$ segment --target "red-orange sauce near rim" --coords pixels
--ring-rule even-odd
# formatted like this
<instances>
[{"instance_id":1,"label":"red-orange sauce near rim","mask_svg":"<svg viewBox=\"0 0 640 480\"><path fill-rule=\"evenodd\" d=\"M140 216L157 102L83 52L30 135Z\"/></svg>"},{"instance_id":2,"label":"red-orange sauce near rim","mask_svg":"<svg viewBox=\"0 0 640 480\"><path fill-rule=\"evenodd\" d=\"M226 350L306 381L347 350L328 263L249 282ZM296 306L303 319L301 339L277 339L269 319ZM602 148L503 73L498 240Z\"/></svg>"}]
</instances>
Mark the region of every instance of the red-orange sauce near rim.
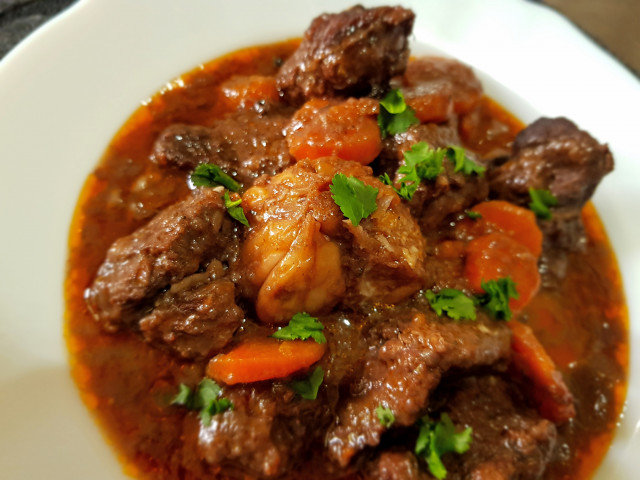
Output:
<instances>
[{"instance_id":1,"label":"red-orange sauce near rim","mask_svg":"<svg viewBox=\"0 0 640 480\"><path fill-rule=\"evenodd\" d=\"M66 309L66 336L73 376L86 405L93 413L124 464L125 472L135 477L171 479L196 477L174 475L173 452L181 434L179 426L183 413L165 406L175 393L176 377L193 379L193 384L202 377L204 365L184 365L166 353L148 346L132 333L105 334L87 311L83 296L112 241L147 222L150 212L172 203L185 196L188 190L183 178L148 161L153 142L161 130L173 122L206 124L226 113L227 104L220 101L217 85L235 74L274 75L279 65L298 46L298 39L271 45L254 47L232 53L189 72L157 94L130 117L113 139L96 169L88 178L81 193L70 229L68 266L65 287ZM555 289L543 288L522 314L559 367L576 398L578 417L572 424L559 428L557 455L548 467L545 479L589 479L608 449L625 398L628 357L627 313L617 264L603 227L592 204L588 204L582 213L589 239L586 251L570 255L566 279ZM491 99L485 97L478 115L481 125L486 125L485 136L465 139L467 146L481 153L507 147L523 124ZM127 209L116 208L122 197L133 203ZM315 478L309 468L308 478Z\"/></svg>"}]
</instances>

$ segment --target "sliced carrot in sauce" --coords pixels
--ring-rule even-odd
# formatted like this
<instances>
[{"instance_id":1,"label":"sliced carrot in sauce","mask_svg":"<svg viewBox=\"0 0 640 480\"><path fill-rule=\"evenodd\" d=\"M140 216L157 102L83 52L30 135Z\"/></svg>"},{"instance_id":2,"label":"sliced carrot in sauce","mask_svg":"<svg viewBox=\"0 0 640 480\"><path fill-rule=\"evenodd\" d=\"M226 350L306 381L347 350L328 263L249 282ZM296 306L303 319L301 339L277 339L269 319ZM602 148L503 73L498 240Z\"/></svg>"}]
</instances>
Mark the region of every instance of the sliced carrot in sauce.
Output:
<instances>
[{"instance_id":1,"label":"sliced carrot in sauce","mask_svg":"<svg viewBox=\"0 0 640 480\"><path fill-rule=\"evenodd\" d=\"M510 300L509 305L512 311L516 313L529 303L540 287L540 277L537 266L537 257L533 255L529 249L509 236L502 233L492 233L477 238L468 243L466 250L465 275L471 289L478 293L483 292L481 284L485 281L509 277L515 282L519 298Z\"/></svg>"},{"instance_id":2,"label":"sliced carrot in sauce","mask_svg":"<svg viewBox=\"0 0 640 480\"><path fill-rule=\"evenodd\" d=\"M227 104L233 109L251 106L257 102L262 101L274 103L279 101L279 94L276 85L275 77L255 75L249 76L233 76L228 80L221 84L220 88L226 99Z\"/></svg>"},{"instance_id":3,"label":"sliced carrot in sauce","mask_svg":"<svg viewBox=\"0 0 640 480\"><path fill-rule=\"evenodd\" d=\"M352 99L336 104L323 99L313 99L307 102L294 116L287 132L287 139L291 155L298 160L305 159L314 159L326 156L334 155L344 160L351 160L363 164L367 164L374 160L383 148L379 129L375 116L378 112L379 108L378 102L370 98Z\"/></svg>"},{"instance_id":4,"label":"sliced carrot in sauce","mask_svg":"<svg viewBox=\"0 0 640 480\"><path fill-rule=\"evenodd\" d=\"M283 341L268 337L270 338L255 338L246 340L227 353L218 355L211 360L207 367L207 375L217 381L230 385L241 383L250 383L259 381L285 377L310 366L320 360L326 351L326 344L320 344L313 340L301 340Z\"/></svg>"},{"instance_id":5,"label":"sliced carrot in sauce","mask_svg":"<svg viewBox=\"0 0 640 480\"><path fill-rule=\"evenodd\" d=\"M483 225L487 231L498 231L511 237L515 240L529 249L533 255L537 257L541 254L543 235L537 224L535 214L530 210L513 204L509 202L498 200L481 202L470 210L483 216L477 222Z\"/></svg>"},{"instance_id":6,"label":"sliced carrot in sauce","mask_svg":"<svg viewBox=\"0 0 640 480\"><path fill-rule=\"evenodd\" d=\"M432 94L428 94L410 97L411 96L405 96L406 102L415 112L416 117L423 123L432 122L443 122L448 120L453 113L453 102L450 94L444 94L441 92L435 92Z\"/></svg>"},{"instance_id":7,"label":"sliced carrot in sauce","mask_svg":"<svg viewBox=\"0 0 640 480\"><path fill-rule=\"evenodd\" d=\"M538 405L540 412L544 417L557 423L563 423L575 417L575 408L572 395L552 360L534 334L530 327L513 319L508 324L512 331L512 363L515 369L522 374L533 383L533 395Z\"/></svg>"}]
</instances>

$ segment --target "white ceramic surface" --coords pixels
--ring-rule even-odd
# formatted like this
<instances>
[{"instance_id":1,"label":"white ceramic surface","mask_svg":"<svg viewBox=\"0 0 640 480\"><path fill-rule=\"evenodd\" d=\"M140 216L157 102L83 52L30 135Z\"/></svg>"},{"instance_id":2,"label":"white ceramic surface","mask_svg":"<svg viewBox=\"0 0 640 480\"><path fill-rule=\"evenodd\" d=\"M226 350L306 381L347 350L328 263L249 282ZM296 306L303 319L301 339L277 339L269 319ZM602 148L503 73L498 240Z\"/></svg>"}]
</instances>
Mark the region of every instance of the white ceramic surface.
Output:
<instances>
[{"instance_id":1,"label":"white ceramic surface","mask_svg":"<svg viewBox=\"0 0 640 480\"><path fill-rule=\"evenodd\" d=\"M8 479L101 480L124 478L121 467L77 395L69 376L62 334L62 293L68 226L81 185L113 135L138 104L181 73L219 55L241 47L299 36L317 13L347 8L353 1L299 1L129 0L83 0L30 36L0 63L0 378L0 477ZM604 181L595 198L620 260L632 321L632 365L627 407L613 446L598 475L598 479L636 479L640 468L640 347L640 290L640 163L639 127L640 85L633 76L558 15L545 8L519 0L408 0L401 2L417 11L414 51L440 50L476 66L487 92L528 122L540 115L567 115L602 141L609 142L617 162L615 172Z\"/></svg>"}]
</instances>

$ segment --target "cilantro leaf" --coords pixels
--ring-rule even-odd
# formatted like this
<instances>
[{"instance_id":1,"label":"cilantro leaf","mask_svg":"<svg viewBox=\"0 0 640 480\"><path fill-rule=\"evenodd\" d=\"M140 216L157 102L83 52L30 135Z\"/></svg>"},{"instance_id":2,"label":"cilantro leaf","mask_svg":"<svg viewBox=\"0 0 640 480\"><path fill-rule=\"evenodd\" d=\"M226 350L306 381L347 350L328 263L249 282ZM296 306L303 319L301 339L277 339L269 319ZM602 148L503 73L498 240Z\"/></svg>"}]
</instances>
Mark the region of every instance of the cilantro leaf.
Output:
<instances>
[{"instance_id":1,"label":"cilantro leaf","mask_svg":"<svg viewBox=\"0 0 640 480\"><path fill-rule=\"evenodd\" d=\"M190 388L186 385L181 383L179 387L179 391L171 401L171 405L185 406L185 407L189 405L192 400L192 392Z\"/></svg>"},{"instance_id":2,"label":"cilantro leaf","mask_svg":"<svg viewBox=\"0 0 640 480\"><path fill-rule=\"evenodd\" d=\"M226 208L230 216L244 225L248 227L249 225L248 221L241 206L242 199L240 197L236 200L231 200L228 192L226 190L223 197Z\"/></svg>"},{"instance_id":3,"label":"cilantro leaf","mask_svg":"<svg viewBox=\"0 0 640 480\"><path fill-rule=\"evenodd\" d=\"M510 298L518 299L519 295L516 289L516 285L510 277L507 277L496 280L482 281L480 286L485 290L485 294L479 297L479 303L487 309L495 319L508 321L512 318L512 312L509 305Z\"/></svg>"},{"instance_id":4,"label":"cilantro leaf","mask_svg":"<svg viewBox=\"0 0 640 480\"><path fill-rule=\"evenodd\" d=\"M485 172L486 168L470 159L463 148L458 146L449 146L447 149L447 156L454 164L454 172L458 172L462 171L463 174L468 175L476 174L481 177Z\"/></svg>"},{"instance_id":5,"label":"cilantro leaf","mask_svg":"<svg viewBox=\"0 0 640 480\"><path fill-rule=\"evenodd\" d=\"M330 188L334 202L338 205L345 217L349 219L354 226L358 226L361 220L367 217L377 210L376 198L379 190L376 188L365 184L357 178L352 176L348 177L338 172L333 178Z\"/></svg>"},{"instance_id":6,"label":"cilantro leaf","mask_svg":"<svg viewBox=\"0 0 640 480\"><path fill-rule=\"evenodd\" d=\"M236 193L242 185L227 174L218 166L212 163L203 163L196 166L196 167L190 176L193 185L199 187L212 187L217 185L221 185Z\"/></svg>"},{"instance_id":7,"label":"cilantro leaf","mask_svg":"<svg viewBox=\"0 0 640 480\"><path fill-rule=\"evenodd\" d=\"M476 320L476 313L473 299L465 295L462 291L455 289L447 288L435 293L431 290L426 290L425 295L432 309L441 317L444 313L451 318L455 320L459 320L463 319L472 320Z\"/></svg>"},{"instance_id":8,"label":"cilantro leaf","mask_svg":"<svg viewBox=\"0 0 640 480\"><path fill-rule=\"evenodd\" d=\"M401 185L400 189L396 188L391 179L387 173L379 176L380 181L386 185L391 186L397 195L404 199L409 201L412 199L413 195L417 189L418 185L416 182L410 183L406 183L405 179L406 177L401 180Z\"/></svg>"},{"instance_id":9,"label":"cilantro leaf","mask_svg":"<svg viewBox=\"0 0 640 480\"><path fill-rule=\"evenodd\" d=\"M294 315L287 326L279 329L271 336L281 340L292 340L299 339L304 340L312 337L317 343L322 344L326 343L326 338L322 331L324 328L323 324L315 317L310 316L307 312L299 312Z\"/></svg>"},{"instance_id":10,"label":"cilantro leaf","mask_svg":"<svg viewBox=\"0 0 640 480\"><path fill-rule=\"evenodd\" d=\"M529 207L536 215L539 219L549 220L552 218L552 214L549 208L558 205L558 200L549 190L541 189L537 189L529 188L529 194L532 201L529 203Z\"/></svg>"},{"instance_id":11,"label":"cilantro leaf","mask_svg":"<svg viewBox=\"0 0 640 480\"><path fill-rule=\"evenodd\" d=\"M446 150L442 149L433 149L425 142L418 142L412 146L410 150L404 153L405 164L397 170L399 173L411 175L414 171L417 177L422 180L434 180L443 170L442 164Z\"/></svg>"},{"instance_id":12,"label":"cilantro leaf","mask_svg":"<svg viewBox=\"0 0 640 480\"><path fill-rule=\"evenodd\" d=\"M179 391L170 404L181 406L191 410L199 410L199 415L201 420L205 426L210 425L212 416L233 408L233 404L228 398L221 398L221 388L216 382L205 377L198 385L194 392L187 386L182 383L179 387Z\"/></svg>"},{"instance_id":13,"label":"cilantro leaf","mask_svg":"<svg viewBox=\"0 0 640 480\"><path fill-rule=\"evenodd\" d=\"M386 428L389 428L395 421L395 416L390 408L380 405L376 408L375 412L381 425Z\"/></svg>"},{"instance_id":14,"label":"cilantro leaf","mask_svg":"<svg viewBox=\"0 0 640 480\"><path fill-rule=\"evenodd\" d=\"M443 170L442 162L446 151L443 149L432 149L426 142L418 142L411 147L411 149L404 153L405 163L398 169L398 173L403 175L400 179L400 189L393 187L396 193L402 198L410 201L415 193L419 185L421 180L434 180ZM387 174L379 178L383 183L394 186L391 180Z\"/></svg>"},{"instance_id":15,"label":"cilantro leaf","mask_svg":"<svg viewBox=\"0 0 640 480\"><path fill-rule=\"evenodd\" d=\"M465 210L465 214L471 219L475 220L483 218L482 217L482 215L478 212L471 210Z\"/></svg>"},{"instance_id":16,"label":"cilantro leaf","mask_svg":"<svg viewBox=\"0 0 640 480\"><path fill-rule=\"evenodd\" d=\"M406 104L402 92L398 89L392 89L380 102L380 112L378 115L377 120L380 130L382 138L406 131L411 125L420 123L416 117L414 110Z\"/></svg>"},{"instance_id":17,"label":"cilantro leaf","mask_svg":"<svg viewBox=\"0 0 640 480\"><path fill-rule=\"evenodd\" d=\"M324 378L324 372L323 367L317 366L308 378L304 380L295 381L291 382L290 387L304 399L316 400L319 388Z\"/></svg>"},{"instance_id":18,"label":"cilantro leaf","mask_svg":"<svg viewBox=\"0 0 640 480\"><path fill-rule=\"evenodd\" d=\"M442 455L449 453L456 453L461 454L466 452L470 447L472 440L472 428L468 427L461 432L457 433L453 424L448 414L443 413L438 422L432 421L427 415L420 420L420 428L414 451L421 458L425 460L432 475L441 480L447 476L447 471L441 459Z\"/></svg>"}]
</instances>

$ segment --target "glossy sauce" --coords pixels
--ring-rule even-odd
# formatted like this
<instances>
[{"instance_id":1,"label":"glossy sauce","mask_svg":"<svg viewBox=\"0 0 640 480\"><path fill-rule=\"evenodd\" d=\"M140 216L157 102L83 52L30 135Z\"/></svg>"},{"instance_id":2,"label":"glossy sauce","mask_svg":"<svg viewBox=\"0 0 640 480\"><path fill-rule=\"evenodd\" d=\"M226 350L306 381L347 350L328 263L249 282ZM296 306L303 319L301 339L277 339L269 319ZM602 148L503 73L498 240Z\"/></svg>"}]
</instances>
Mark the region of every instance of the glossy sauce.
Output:
<instances>
[{"instance_id":1,"label":"glossy sauce","mask_svg":"<svg viewBox=\"0 0 640 480\"><path fill-rule=\"evenodd\" d=\"M134 113L114 138L94 172L89 176L79 199L70 231L68 271L65 287L66 299L66 334L73 374L86 405L93 412L123 461L127 473L142 478L195 478L181 470L174 453L181 442L196 441L187 437L181 438L183 411L167 407L179 382L194 384L203 376L205 363L183 364L165 352L152 348L131 332L105 334L87 311L83 296L112 242L144 224L157 212L189 194L183 173L159 167L148 160L154 139L166 126L178 122L207 125L228 111L215 87L234 74L275 75L279 65L299 44L294 40L268 46L249 48L226 56L202 66L169 84ZM554 289L543 289L523 313L522 318L530 324L561 370L576 399L577 420L559 429L559 456L550 464L545 479L588 479L607 451L624 399L628 356L627 315L616 260L594 208L588 204L583 213L589 239L586 251L570 255L566 280ZM494 102L486 97L474 118L462 120L461 132L467 146L480 154L508 150L511 140L524 125Z\"/></svg>"}]
</instances>

